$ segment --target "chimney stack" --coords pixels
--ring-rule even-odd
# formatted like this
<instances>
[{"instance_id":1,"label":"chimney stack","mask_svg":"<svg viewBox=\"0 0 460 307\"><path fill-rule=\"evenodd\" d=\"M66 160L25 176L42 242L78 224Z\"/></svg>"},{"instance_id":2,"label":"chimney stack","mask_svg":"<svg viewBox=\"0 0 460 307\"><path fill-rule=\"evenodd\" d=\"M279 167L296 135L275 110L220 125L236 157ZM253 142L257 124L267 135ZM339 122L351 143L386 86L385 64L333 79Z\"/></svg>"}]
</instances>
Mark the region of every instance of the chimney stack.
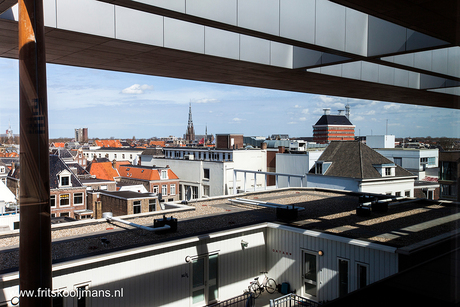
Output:
<instances>
[{"instance_id":1,"label":"chimney stack","mask_svg":"<svg viewBox=\"0 0 460 307\"><path fill-rule=\"evenodd\" d=\"M330 110L332 109L329 108L324 108L323 111L324 111L324 115L329 115L330 114Z\"/></svg>"},{"instance_id":2,"label":"chimney stack","mask_svg":"<svg viewBox=\"0 0 460 307\"><path fill-rule=\"evenodd\" d=\"M344 115L344 111L346 110L338 110L339 114L337 115Z\"/></svg>"}]
</instances>

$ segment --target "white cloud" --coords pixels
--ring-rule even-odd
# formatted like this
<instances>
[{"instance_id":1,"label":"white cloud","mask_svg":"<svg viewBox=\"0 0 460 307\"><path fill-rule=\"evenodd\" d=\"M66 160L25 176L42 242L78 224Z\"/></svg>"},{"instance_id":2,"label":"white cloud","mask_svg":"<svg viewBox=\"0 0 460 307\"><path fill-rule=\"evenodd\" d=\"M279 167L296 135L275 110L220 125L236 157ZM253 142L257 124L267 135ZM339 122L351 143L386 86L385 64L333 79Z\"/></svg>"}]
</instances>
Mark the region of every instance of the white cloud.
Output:
<instances>
[{"instance_id":1,"label":"white cloud","mask_svg":"<svg viewBox=\"0 0 460 307\"><path fill-rule=\"evenodd\" d=\"M296 122L289 122L286 124L290 125L294 125L298 123Z\"/></svg>"},{"instance_id":2,"label":"white cloud","mask_svg":"<svg viewBox=\"0 0 460 307\"><path fill-rule=\"evenodd\" d=\"M356 116L351 120L356 121L361 121L365 119L363 116Z\"/></svg>"},{"instance_id":3,"label":"white cloud","mask_svg":"<svg viewBox=\"0 0 460 307\"><path fill-rule=\"evenodd\" d=\"M388 104L384 106L384 109L387 110L396 110L400 109L401 106L400 105L392 104Z\"/></svg>"},{"instance_id":4,"label":"white cloud","mask_svg":"<svg viewBox=\"0 0 460 307\"><path fill-rule=\"evenodd\" d=\"M234 119L233 117L233 121L236 122L240 122L245 120L240 118L235 117Z\"/></svg>"},{"instance_id":5,"label":"white cloud","mask_svg":"<svg viewBox=\"0 0 460 307\"><path fill-rule=\"evenodd\" d=\"M306 117L302 117L298 119L301 121L305 121L308 119Z\"/></svg>"},{"instance_id":6,"label":"white cloud","mask_svg":"<svg viewBox=\"0 0 460 307\"><path fill-rule=\"evenodd\" d=\"M200 99L193 101L196 103L215 103L220 101L218 99L210 98L202 98L204 99Z\"/></svg>"},{"instance_id":7,"label":"white cloud","mask_svg":"<svg viewBox=\"0 0 460 307\"><path fill-rule=\"evenodd\" d=\"M146 84L142 85L138 84L135 84L131 86L122 90L122 93L125 94L142 94L146 91L153 90L153 86L148 85Z\"/></svg>"},{"instance_id":8,"label":"white cloud","mask_svg":"<svg viewBox=\"0 0 460 307\"><path fill-rule=\"evenodd\" d=\"M297 105L295 105L294 108L301 108L301 106Z\"/></svg>"},{"instance_id":9,"label":"white cloud","mask_svg":"<svg viewBox=\"0 0 460 307\"><path fill-rule=\"evenodd\" d=\"M304 114L309 114L309 109L304 109L300 112Z\"/></svg>"},{"instance_id":10,"label":"white cloud","mask_svg":"<svg viewBox=\"0 0 460 307\"><path fill-rule=\"evenodd\" d=\"M322 101L327 103L331 103L337 100L336 99L336 98L328 96L322 95L319 96L319 97Z\"/></svg>"}]
</instances>

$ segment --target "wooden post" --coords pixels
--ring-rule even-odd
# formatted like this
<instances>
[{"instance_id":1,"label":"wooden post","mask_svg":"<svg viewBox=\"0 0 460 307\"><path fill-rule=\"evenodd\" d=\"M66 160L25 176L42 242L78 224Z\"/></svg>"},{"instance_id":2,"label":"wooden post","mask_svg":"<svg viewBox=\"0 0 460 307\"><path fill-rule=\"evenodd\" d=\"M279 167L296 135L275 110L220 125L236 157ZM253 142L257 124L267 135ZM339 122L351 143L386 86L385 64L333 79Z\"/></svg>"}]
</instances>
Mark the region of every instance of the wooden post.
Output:
<instances>
[{"instance_id":1,"label":"wooden post","mask_svg":"<svg viewBox=\"0 0 460 307\"><path fill-rule=\"evenodd\" d=\"M49 164L48 125L46 71L43 6L42 0L19 0L19 68L20 90L20 212L19 283L21 291L32 290L36 295L29 297L20 297L20 306L51 306L52 302L48 292L52 290L50 199Z\"/></svg>"}]
</instances>

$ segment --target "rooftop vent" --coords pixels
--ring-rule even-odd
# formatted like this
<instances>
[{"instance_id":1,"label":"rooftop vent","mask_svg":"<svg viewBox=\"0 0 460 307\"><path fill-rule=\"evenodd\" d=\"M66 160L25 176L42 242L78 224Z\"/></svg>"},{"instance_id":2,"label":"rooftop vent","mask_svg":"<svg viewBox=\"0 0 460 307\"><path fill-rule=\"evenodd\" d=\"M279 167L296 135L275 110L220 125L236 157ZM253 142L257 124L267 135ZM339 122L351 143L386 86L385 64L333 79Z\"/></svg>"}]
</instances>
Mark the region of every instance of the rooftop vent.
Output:
<instances>
[{"instance_id":1,"label":"rooftop vent","mask_svg":"<svg viewBox=\"0 0 460 307\"><path fill-rule=\"evenodd\" d=\"M329 108L324 108L323 111L324 111L324 115L329 115L330 114L330 110L332 109Z\"/></svg>"}]
</instances>

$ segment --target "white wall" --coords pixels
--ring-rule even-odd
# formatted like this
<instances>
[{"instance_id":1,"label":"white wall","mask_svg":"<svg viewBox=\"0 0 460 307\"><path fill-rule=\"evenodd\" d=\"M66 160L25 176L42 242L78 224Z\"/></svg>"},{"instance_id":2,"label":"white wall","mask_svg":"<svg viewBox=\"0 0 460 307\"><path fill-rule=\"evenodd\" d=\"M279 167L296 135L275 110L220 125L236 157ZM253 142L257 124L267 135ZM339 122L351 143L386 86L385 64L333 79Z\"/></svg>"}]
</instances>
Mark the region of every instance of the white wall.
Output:
<instances>
[{"instance_id":1,"label":"white wall","mask_svg":"<svg viewBox=\"0 0 460 307\"><path fill-rule=\"evenodd\" d=\"M398 255L390 248L386 250L377 244L370 244L365 247L348 243L332 235L327 235L312 231L297 229L286 226L281 226L276 229L268 228L267 233L267 266L269 270L269 276L274 278L277 283L289 282L292 290L296 289L296 294L303 295L302 266L302 250L307 251L317 255L317 279L318 294L315 300L322 301L331 300L338 297L338 257L349 260L349 292L356 290L357 282L356 267L358 263L369 265L368 280L370 284L398 272ZM321 249L323 256L317 254Z\"/></svg>"},{"instance_id":2,"label":"white wall","mask_svg":"<svg viewBox=\"0 0 460 307\"><path fill-rule=\"evenodd\" d=\"M439 149L374 149L379 153L389 159L393 161L395 157L402 157L402 167L408 170L423 170L422 166L420 162L420 158L424 158L435 157L435 165L426 165L426 168L434 168L438 167L439 153Z\"/></svg>"},{"instance_id":3,"label":"white wall","mask_svg":"<svg viewBox=\"0 0 460 307\"><path fill-rule=\"evenodd\" d=\"M366 138L366 145L371 148L375 149L380 148L394 148L395 146L395 136L393 135L367 135Z\"/></svg>"},{"instance_id":4,"label":"white wall","mask_svg":"<svg viewBox=\"0 0 460 307\"><path fill-rule=\"evenodd\" d=\"M12 214L8 215L0 216L0 228L2 228L2 226L8 226L9 228L9 230L14 230L14 224L15 222L19 222L20 218L20 214ZM1 207L0 209L0 214L1 212Z\"/></svg>"},{"instance_id":5,"label":"white wall","mask_svg":"<svg viewBox=\"0 0 460 307\"><path fill-rule=\"evenodd\" d=\"M303 175L307 174L324 151L309 151L305 154L282 154L280 153L276 154L276 172L279 173ZM278 186L281 187L288 187L288 179L285 177L279 177ZM300 179L296 178L291 178L290 186L300 186ZM305 179L302 186L307 186Z\"/></svg>"},{"instance_id":6,"label":"white wall","mask_svg":"<svg viewBox=\"0 0 460 307\"><path fill-rule=\"evenodd\" d=\"M321 175L311 174L307 174L307 187L312 187L325 188L342 190L353 191L359 191L359 182L353 178L337 177Z\"/></svg>"},{"instance_id":7,"label":"white wall","mask_svg":"<svg viewBox=\"0 0 460 307\"><path fill-rule=\"evenodd\" d=\"M410 197L414 197L414 179L406 179L392 180L388 180L388 176L387 178L378 181L370 180L367 181L364 179L361 185L361 192L365 192L381 194L389 194L394 195L398 192L400 192L401 196L405 196L405 191L410 191Z\"/></svg>"}]
</instances>

